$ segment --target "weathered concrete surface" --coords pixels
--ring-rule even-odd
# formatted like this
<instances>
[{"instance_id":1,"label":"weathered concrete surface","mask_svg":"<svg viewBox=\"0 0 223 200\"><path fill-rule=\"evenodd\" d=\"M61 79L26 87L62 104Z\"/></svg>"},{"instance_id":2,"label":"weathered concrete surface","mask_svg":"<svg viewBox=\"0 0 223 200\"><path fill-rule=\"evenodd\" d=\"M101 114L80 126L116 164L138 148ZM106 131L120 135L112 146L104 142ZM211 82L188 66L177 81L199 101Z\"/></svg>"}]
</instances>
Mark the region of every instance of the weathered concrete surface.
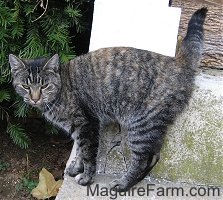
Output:
<instances>
[{"instance_id":1,"label":"weathered concrete surface","mask_svg":"<svg viewBox=\"0 0 223 200\"><path fill-rule=\"evenodd\" d=\"M161 179L170 180L175 183L161 181L160 186L167 187L178 182L185 182L192 184L212 185L216 186L223 187L223 77L201 74L196 77L196 82L195 90L189 104L182 115L178 117L174 125L170 127L161 154L161 160L151 172L151 177ZM107 127L102 127L100 141L100 147L98 155L98 161L97 172L100 174L106 174L106 176L96 176L96 183L108 186L110 179L107 175L119 175L125 172L129 165L130 152L127 143L125 130L120 130L118 125L111 125ZM78 195L77 199L86 199L91 197L86 197L86 188L76 185L71 177L65 177L65 182L56 200L62 200L74 199L72 196ZM139 185L146 187L147 182L146 180ZM150 199L158 199L156 194ZM71 158L76 154L73 150ZM128 197L119 197L122 199L128 199ZM99 198L104 200L104 197Z\"/></svg>"},{"instance_id":2,"label":"weathered concrete surface","mask_svg":"<svg viewBox=\"0 0 223 200\"><path fill-rule=\"evenodd\" d=\"M193 185L178 183L174 183L166 181L161 181L151 178L144 180L137 184L134 188L129 190L129 192L117 194L113 191L111 191L107 184L112 181L116 177L109 175L97 175L93 184L89 187L81 186L75 183L73 178L66 176L65 179L64 184L62 188L57 196L56 200L87 200L91 199L102 200L109 200L113 199L122 200L222 200L223 196L223 190L222 188L203 186ZM96 189L98 185L98 190Z\"/></svg>"},{"instance_id":3,"label":"weathered concrete surface","mask_svg":"<svg viewBox=\"0 0 223 200\"><path fill-rule=\"evenodd\" d=\"M162 154L161 162L156 167L153 172L154 176L159 177L163 177L171 180L204 184L211 184L223 186L223 77L217 77L201 74L203 75L197 77L196 82L196 87L192 98L185 112L177 119L175 124L170 128L167 137L166 142L162 150Z\"/></svg>"},{"instance_id":4,"label":"weathered concrete surface","mask_svg":"<svg viewBox=\"0 0 223 200\"><path fill-rule=\"evenodd\" d=\"M177 119L174 125L170 127L161 154L161 159L152 172L152 175L156 177L160 177L174 181L180 181L193 183L206 184L223 185L223 77L219 77L202 74L196 77L196 85L195 90L189 104L183 114L179 117ZM98 173L114 174L122 172L127 170L129 163L130 152L127 143L125 129L120 133L119 128L114 126L110 126L101 131L104 134L101 134L100 143L101 147L99 151L98 162Z\"/></svg>"}]
</instances>

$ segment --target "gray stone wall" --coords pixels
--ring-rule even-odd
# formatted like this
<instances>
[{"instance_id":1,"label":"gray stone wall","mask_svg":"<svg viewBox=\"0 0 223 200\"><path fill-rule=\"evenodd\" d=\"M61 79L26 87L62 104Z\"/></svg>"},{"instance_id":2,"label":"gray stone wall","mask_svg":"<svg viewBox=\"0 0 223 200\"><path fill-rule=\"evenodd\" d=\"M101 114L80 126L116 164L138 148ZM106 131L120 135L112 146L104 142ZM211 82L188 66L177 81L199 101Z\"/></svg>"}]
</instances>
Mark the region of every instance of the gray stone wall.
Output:
<instances>
[{"instance_id":1,"label":"gray stone wall","mask_svg":"<svg viewBox=\"0 0 223 200\"><path fill-rule=\"evenodd\" d=\"M223 186L223 77L212 76L204 74L201 74L196 77L196 84L194 92L189 104L182 115L178 117L175 123L169 129L161 154L161 159L157 165L152 171L152 176L159 178L164 178L173 181L178 181L202 184L220 185ZM130 160L130 152L126 138L126 130L121 130L117 124L113 124L108 126L103 126L101 130L100 143L100 147L98 157L98 173L113 174L122 174L127 170Z\"/></svg>"}]
</instances>

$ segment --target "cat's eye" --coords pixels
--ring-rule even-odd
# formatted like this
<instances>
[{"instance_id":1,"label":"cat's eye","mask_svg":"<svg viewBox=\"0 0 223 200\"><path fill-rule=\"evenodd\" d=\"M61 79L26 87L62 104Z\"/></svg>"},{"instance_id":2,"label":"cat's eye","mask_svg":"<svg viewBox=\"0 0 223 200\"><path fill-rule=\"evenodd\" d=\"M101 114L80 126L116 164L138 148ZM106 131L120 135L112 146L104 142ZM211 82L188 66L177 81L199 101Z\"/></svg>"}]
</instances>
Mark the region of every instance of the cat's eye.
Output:
<instances>
[{"instance_id":1,"label":"cat's eye","mask_svg":"<svg viewBox=\"0 0 223 200\"><path fill-rule=\"evenodd\" d=\"M42 85L41 88L42 89L43 89L47 88L49 84L44 84L46 85Z\"/></svg>"},{"instance_id":2,"label":"cat's eye","mask_svg":"<svg viewBox=\"0 0 223 200\"><path fill-rule=\"evenodd\" d=\"M28 90L29 89L31 88L27 85L22 85L23 88Z\"/></svg>"}]
</instances>

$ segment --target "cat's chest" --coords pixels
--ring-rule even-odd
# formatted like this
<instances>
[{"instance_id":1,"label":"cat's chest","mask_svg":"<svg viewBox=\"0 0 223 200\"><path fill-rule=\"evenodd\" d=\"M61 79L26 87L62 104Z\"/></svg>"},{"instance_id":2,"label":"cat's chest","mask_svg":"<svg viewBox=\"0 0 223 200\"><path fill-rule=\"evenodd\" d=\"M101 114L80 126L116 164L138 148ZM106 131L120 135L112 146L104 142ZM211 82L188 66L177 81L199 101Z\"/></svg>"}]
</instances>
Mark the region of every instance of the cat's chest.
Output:
<instances>
[{"instance_id":1,"label":"cat's chest","mask_svg":"<svg viewBox=\"0 0 223 200\"><path fill-rule=\"evenodd\" d=\"M45 112L44 115L47 120L51 122L55 125L64 130L68 133L70 133L72 123L71 125L71 122L69 120L60 118L60 116L58 115L54 115L49 111L47 112Z\"/></svg>"}]
</instances>

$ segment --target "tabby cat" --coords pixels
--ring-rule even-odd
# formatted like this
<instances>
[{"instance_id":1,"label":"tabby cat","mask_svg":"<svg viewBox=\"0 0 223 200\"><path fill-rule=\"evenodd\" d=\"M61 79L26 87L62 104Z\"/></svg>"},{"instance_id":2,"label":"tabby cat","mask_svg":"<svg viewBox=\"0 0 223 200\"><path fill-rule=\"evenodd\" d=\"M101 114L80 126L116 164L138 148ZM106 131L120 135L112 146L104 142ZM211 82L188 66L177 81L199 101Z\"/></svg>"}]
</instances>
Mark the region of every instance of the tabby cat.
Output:
<instances>
[{"instance_id":1,"label":"tabby cat","mask_svg":"<svg viewBox=\"0 0 223 200\"><path fill-rule=\"evenodd\" d=\"M78 57L63 65L59 65L59 58L57 54L49 59L44 58L31 60L22 60L10 53L9 58L13 79L13 84L18 94L23 97L25 102L35 107L39 108L47 119L63 129L74 139L77 144L77 148L75 161L71 164L67 171L70 176L74 176L77 183L81 185L87 185L92 183L92 179L95 174L96 168L96 159L98 146L100 122L109 121L117 122L128 130L128 143L132 153L131 160L131 164L126 174L109 185L119 191L125 191L144 178L151 170L155 166L159 159L159 153L162 146L164 137L167 131L167 126L172 123L178 114L181 113L191 96L196 68L199 64L201 57L203 42L203 26L208 8L201 8L195 12L189 22L187 33L175 58L164 56L156 53L138 49L125 47L103 48Z\"/></svg>"}]
</instances>

